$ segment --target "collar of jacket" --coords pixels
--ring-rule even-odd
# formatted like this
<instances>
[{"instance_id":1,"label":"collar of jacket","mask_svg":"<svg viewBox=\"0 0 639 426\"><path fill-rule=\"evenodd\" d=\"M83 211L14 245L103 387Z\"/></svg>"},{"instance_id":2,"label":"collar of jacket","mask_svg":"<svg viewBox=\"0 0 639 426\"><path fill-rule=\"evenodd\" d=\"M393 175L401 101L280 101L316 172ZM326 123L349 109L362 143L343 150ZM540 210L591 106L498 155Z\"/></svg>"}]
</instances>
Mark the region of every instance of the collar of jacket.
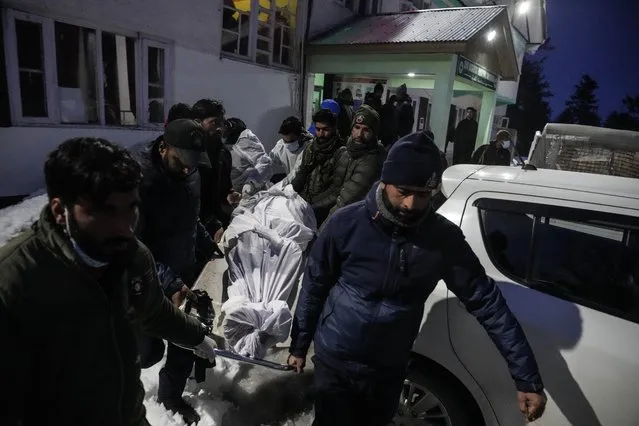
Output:
<instances>
[{"instance_id":1,"label":"collar of jacket","mask_svg":"<svg viewBox=\"0 0 639 426\"><path fill-rule=\"evenodd\" d=\"M61 227L56 223L48 203L47 203L41 212L39 219L34 225L34 229L37 235L39 235L53 252L60 255L67 261L77 264L78 261L72 247L69 239L65 234Z\"/></svg>"},{"instance_id":2,"label":"collar of jacket","mask_svg":"<svg viewBox=\"0 0 639 426\"><path fill-rule=\"evenodd\" d=\"M314 138L312 144L316 151L320 153L325 155L329 155L333 153L342 145L342 141L336 134L331 140L325 143L320 143L317 137Z\"/></svg>"},{"instance_id":3,"label":"collar of jacket","mask_svg":"<svg viewBox=\"0 0 639 426\"><path fill-rule=\"evenodd\" d=\"M346 147L349 153L352 158L358 158L366 154L379 152L379 151L384 149L382 145L378 142L369 144L365 144L355 140L350 136L346 144Z\"/></svg>"},{"instance_id":4,"label":"collar of jacket","mask_svg":"<svg viewBox=\"0 0 639 426\"><path fill-rule=\"evenodd\" d=\"M401 233L412 232L418 232L421 227L431 215L432 207L414 223L408 224L396 217L385 205L382 198L382 189L379 182L376 182L367 195L365 203L373 221L380 224L387 232L400 231Z\"/></svg>"}]
</instances>

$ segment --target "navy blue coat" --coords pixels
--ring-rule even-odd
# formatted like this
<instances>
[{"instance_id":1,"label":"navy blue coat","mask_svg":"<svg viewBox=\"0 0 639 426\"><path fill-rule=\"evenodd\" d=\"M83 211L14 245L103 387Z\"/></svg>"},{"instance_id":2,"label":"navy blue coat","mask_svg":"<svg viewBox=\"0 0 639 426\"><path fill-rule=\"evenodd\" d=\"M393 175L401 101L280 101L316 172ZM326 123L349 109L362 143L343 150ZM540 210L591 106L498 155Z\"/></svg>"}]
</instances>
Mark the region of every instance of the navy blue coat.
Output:
<instances>
[{"instance_id":1,"label":"navy blue coat","mask_svg":"<svg viewBox=\"0 0 639 426\"><path fill-rule=\"evenodd\" d=\"M424 302L442 278L449 288L484 327L506 360L518 390L529 392L542 390L543 386L535 358L522 329L493 280L489 278L458 227L433 211L417 229L406 230L393 225L378 213L375 197L376 184L364 200L337 211L327 223L311 250L299 298L293 326L291 352L295 356L305 357L313 338L316 357L322 362L347 373L364 374L382 370L405 368L423 316Z\"/></svg>"}]
</instances>

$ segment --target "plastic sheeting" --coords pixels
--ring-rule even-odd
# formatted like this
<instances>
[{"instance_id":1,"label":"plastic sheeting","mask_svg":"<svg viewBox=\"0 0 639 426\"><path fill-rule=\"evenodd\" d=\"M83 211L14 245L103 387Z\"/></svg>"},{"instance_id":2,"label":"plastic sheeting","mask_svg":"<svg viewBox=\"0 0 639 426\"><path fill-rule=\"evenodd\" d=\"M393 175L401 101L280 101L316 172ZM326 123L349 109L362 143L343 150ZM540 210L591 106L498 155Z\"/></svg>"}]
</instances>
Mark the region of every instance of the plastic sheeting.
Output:
<instances>
[{"instance_id":1,"label":"plastic sheeting","mask_svg":"<svg viewBox=\"0 0 639 426\"><path fill-rule=\"evenodd\" d=\"M292 314L287 302L292 291L298 282L304 267L304 252L316 234L316 223L312 208L289 186L282 190L273 188L259 193L243 202L234 213L231 223L225 232L222 242L229 268L228 300L222 307L224 318L222 327L226 341L240 354L262 359L269 348L288 338L292 324Z\"/></svg>"},{"instance_id":2,"label":"plastic sheeting","mask_svg":"<svg viewBox=\"0 0 639 426\"><path fill-rule=\"evenodd\" d=\"M240 192L245 184L249 183L259 188L265 186L269 181L272 176L272 161L270 157L266 152L263 145L257 136L250 130L246 129L240 135L236 143L229 148L231 153L232 161L231 179L234 190Z\"/></svg>"}]
</instances>

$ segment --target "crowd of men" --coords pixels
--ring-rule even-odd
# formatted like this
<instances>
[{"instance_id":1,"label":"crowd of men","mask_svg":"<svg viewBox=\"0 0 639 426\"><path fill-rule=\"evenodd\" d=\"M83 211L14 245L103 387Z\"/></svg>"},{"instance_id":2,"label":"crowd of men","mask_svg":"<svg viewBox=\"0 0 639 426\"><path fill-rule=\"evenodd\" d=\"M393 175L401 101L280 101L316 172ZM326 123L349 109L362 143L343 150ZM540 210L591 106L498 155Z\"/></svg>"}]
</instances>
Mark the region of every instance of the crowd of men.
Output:
<instances>
[{"instance_id":1,"label":"crowd of men","mask_svg":"<svg viewBox=\"0 0 639 426\"><path fill-rule=\"evenodd\" d=\"M258 137L238 118L227 118L222 102L203 98L192 106L180 103L171 108L163 136L127 150L100 138L77 138L64 142L49 155L43 168L49 201L33 228L0 249L0 403L1 425L146 425L140 370L159 363L166 352L166 360L159 377L158 401L190 424L197 424L200 415L181 396L194 365L213 366L216 343L207 327L177 309L187 300L196 301L198 296L191 290L205 263L220 254L217 245L240 200L272 185L290 185L313 209L321 232L311 249L293 325L290 364L302 373L311 340L315 339L315 425L385 425L392 419L413 341L418 330L426 297L442 278L489 333L506 360L517 387L521 411L531 420L540 417L546 402L542 382L531 347L493 280L489 279L457 227L434 212L433 204L444 166L440 151L426 132L409 134L384 146L380 141L385 130L379 113L368 104L353 112L349 127L330 109L320 109L312 116L312 134L296 116L284 119L279 129L281 138L268 154Z\"/></svg>"}]
</instances>

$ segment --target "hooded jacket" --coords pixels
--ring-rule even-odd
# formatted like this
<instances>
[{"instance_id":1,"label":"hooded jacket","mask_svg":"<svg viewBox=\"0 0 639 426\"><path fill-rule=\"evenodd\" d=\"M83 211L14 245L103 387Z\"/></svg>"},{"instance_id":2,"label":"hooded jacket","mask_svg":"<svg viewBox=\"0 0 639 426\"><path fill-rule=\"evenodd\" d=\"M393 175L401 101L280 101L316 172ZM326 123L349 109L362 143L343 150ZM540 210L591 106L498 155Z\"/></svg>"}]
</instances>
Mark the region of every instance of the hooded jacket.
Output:
<instances>
[{"instance_id":1,"label":"hooded jacket","mask_svg":"<svg viewBox=\"0 0 639 426\"><path fill-rule=\"evenodd\" d=\"M448 287L483 326L505 359L518 391L537 392L543 388L535 357L517 320L508 307L503 296L493 280L489 278L458 227L431 210L416 227L404 228L387 219L379 206L382 201L381 189L376 184L364 200L341 209L332 216L312 247L303 279L292 330L291 354L304 358L313 339L316 358L338 371L353 375L402 370L406 366L423 317L424 303L439 281L443 279Z\"/></svg>"},{"instance_id":2,"label":"hooded jacket","mask_svg":"<svg viewBox=\"0 0 639 426\"><path fill-rule=\"evenodd\" d=\"M179 311L162 293L150 251L140 243L131 248L126 263L109 265L102 273L89 269L81 263L64 232L55 222L47 205L34 226L0 250L0 386L0 424L4 426L148 426L143 403L144 391L140 378L140 363L134 330L139 327L146 333L188 346L195 346L203 340L205 331L201 324Z\"/></svg>"}]
</instances>

